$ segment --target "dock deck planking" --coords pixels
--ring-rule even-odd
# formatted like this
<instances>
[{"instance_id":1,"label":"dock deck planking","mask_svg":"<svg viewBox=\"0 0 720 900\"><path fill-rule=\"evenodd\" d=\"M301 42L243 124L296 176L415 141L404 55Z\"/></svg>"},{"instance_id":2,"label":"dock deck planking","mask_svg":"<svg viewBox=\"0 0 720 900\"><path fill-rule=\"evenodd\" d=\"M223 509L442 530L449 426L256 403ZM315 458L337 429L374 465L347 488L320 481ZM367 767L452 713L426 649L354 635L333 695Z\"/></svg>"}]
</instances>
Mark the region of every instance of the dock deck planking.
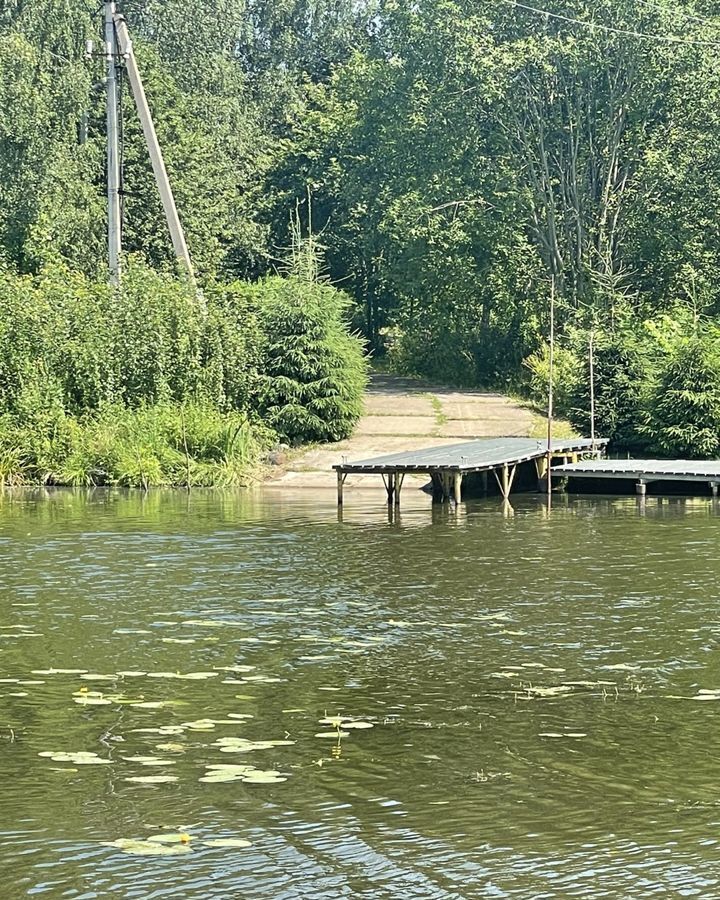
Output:
<instances>
[{"instance_id":1,"label":"dock deck planking","mask_svg":"<svg viewBox=\"0 0 720 900\"><path fill-rule=\"evenodd\" d=\"M636 481L637 494L644 495L648 484L659 481L694 482L706 482L711 489L713 496L717 496L720 483L720 460L690 460L680 459L670 460L648 459L595 459L570 463L553 468L553 475L571 478L629 480Z\"/></svg>"},{"instance_id":2,"label":"dock deck planking","mask_svg":"<svg viewBox=\"0 0 720 900\"><path fill-rule=\"evenodd\" d=\"M427 474L441 482L444 499L449 499L452 493L456 502L460 501L462 476L472 473L494 473L502 494L506 499L511 491L515 472L519 464L535 460L543 463L547 460L548 448L546 441L528 438L492 438L392 454L351 462L344 461L334 466L338 479L338 503L342 506L344 481L348 474L378 474L382 476L388 493L388 501L398 505L403 480L406 474ZM592 440L579 438L555 439L551 443L551 456L558 458L576 458L579 454L603 452L608 441L602 439ZM538 466L538 476L544 475L544 467Z\"/></svg>"}]
</instances>

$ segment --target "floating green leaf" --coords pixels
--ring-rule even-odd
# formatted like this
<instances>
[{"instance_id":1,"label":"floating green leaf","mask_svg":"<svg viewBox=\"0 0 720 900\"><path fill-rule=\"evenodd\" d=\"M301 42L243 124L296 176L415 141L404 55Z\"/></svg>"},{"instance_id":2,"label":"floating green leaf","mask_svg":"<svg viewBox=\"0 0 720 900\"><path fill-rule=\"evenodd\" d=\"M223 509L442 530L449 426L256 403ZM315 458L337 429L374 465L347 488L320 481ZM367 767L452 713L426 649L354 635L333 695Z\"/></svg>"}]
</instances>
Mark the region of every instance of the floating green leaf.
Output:
<instances>
[{"instance_id":1,"label":"floating green leaf","mask_svg":"<svg viewBox=\"0 0 720 900\"><path fill-rule=\"evenodd\" d=\"M174 833L153 835L148 838L148 841L155 843L166 844L188 844L192 839L190 835L184 832Z\"/></svg>"},{"instance_id":2,"label":"floating green leaf","mask_svg":"<svg viewBox=\"0 0 720 900\"><path fill-rule=\"evenodd\" d=\"M103 846L116 848L127 854L146 856L154 856L177 855L183 853L191 852L190 846L182 843L172 844L165 844L154 841L149 841L129 839L120 839L110 842L103 842Z\"/></svg>"},{"instance_id":3,"label":"floating green leaf","mask_svg":"<svg viewBox=\"0 0 720 900\"><path fill-rule=\"evenodd\" d=\"M246 784L273 784L287 781L286 777L273 771L256 771L242 777L242 782Z\"/></svg>"},{"instance_id":4,"label":"floating green leaf","mask_svg":"<svg viewBox=\"0 0 720 900\"><path fill-rule=\"evenodd\" d=\"M50 669L40 670L32 670L31 674L44 675L53 675L57 674L68 675L81 675L86 674L88 670L82 669L73 669L51 668Z\"/></svg>"},{"instance_id":5,"label":"floating green leaf","mask_svg":"<svg viewBox=\"0 0 720 900\"><path fill-rule=\"evenodd\" d=\"M252 842L243 839L229 838L219 838L202 841L203 846L212 847L237 848L246 848L252 846Z\"/></svg>"},{"instance_id":6,"label":"floating green leaf","mask_svg":"<svg viewBox=\"0 0 720 900\"><path fill-rule=\"evenodd\" d=\"M111 764L111 760L100 758L95 752L85 751L41 751L38 756L51 759L56 762L71 762L77 765L106 765Z\"/></svg>"}]
</instances>

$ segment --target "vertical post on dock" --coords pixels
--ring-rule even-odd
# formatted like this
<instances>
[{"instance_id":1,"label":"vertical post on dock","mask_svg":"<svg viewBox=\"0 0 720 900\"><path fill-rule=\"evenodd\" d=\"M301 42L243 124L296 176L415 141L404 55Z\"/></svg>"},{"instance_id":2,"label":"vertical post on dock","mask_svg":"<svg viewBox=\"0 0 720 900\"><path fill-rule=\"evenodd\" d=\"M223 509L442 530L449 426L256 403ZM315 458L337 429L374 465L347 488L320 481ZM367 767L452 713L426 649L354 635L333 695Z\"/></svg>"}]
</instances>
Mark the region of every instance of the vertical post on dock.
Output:
<instances>
[{"instance_id":1,"label":"vertical post on dock","mask_svg":"<svg viewBox=\"0 0 720 900\"><path fill-rule=\"evenodd\" d=\"M339 470L337 472L337 502L339 507L343 507L343 501L344 485L346 474Z\"/></svg>"},{"instance_id":2,"label":"vertical post on dock","mask_svg":"<svg viewBox=\"0 0 720 900\"><path fill-rule=\"evenodd\" d=\"M391 472L387 476L386 486L387 498L387 502L389 506L392 506L393 502L395 487L395 473Z\"/></svg>"},{"instance_id":3,"label":"vertical post on dock","mask_svg":"<svg viewBox=\"0 0 720 900\"><path fill-rule=\"evenodd\" d=\"M503 464L501 471L501 488L503 499L507 500L509 493L509 477L508 468L507 464Z\"/></svg>"},{"instance_id":4,"label":"vertical post on dock","mask_svg":"<svg viewBox=\"0 0 720 900\"><path fill-rule=\"evenodd\" d=\"M449 495L448 490L447 473L443 471L440 473L440 477L442 489L442 502L446 503Z\"/></svg>"},{"instance_id":5,"label":"vertical post on dock","mask_svg":"<svg viewBox=\"0 0 720 900\"><path fill-rule=\"evenodd\" d=\"M400 495L402 486L404 479L404 475L397 472L395 473L394 488L394 505L398 510L400 506Z\"/></svg>"},{"instance_id":6,"label":"vertical post on dock","mask_svg":"<svg viewBox=\"0 0 720 900\"><path fill-rule=\"evenodd\" d=\"M590 426L591 448L594 454L596 447L595 422L595 394L594 361L594 328L591 327L589 339L589 383L590 405Z\"/></svg>"},{"instance_id":7,"label":"vertical post on dock","mask_svg":"<svg viewBox=\"0 0 720 900\"><path fill-rule=\"evenodd\" d=\"M555 275L553 271L551 275L550 294L550 323L549 346L549 375L548 398L547 431L547 491L550 495L552 491L552 476L551 472L552 460L552 433L554 390L554 352L555 298Z\"/></svg>"},{"instance_id":8,"label":"vertical post on dock","mask_svg":"<svg viewBox=\"0 0 720 900\"><path fill-rule=\"evenodd\" d=\"M719 488L718 482L710 482L710 485L713 499L717 499L718 497L718 486Z\"/></svg>"}]
</instances>

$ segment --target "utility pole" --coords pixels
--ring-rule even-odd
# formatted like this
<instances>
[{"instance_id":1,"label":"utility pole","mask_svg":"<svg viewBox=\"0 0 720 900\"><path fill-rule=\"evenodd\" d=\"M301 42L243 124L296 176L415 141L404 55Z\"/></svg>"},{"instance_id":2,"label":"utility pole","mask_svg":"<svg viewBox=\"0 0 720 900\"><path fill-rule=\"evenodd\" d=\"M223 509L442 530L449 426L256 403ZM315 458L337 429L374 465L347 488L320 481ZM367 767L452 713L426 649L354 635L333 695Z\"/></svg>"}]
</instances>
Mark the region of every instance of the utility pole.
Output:
<instances>
[{"instance_id":1,"label":"utility pole","mask_svg":"<svg viewBox=\"0 0 720 900\"><path fill-rule=\"evenodd\" d=\"M589 378L590 408L590 426L591 446L593 451L595 451L595 392L594 355L594 326L590 329L589 344Z\"/></svg>"},{"instance_id":2,"label":"utility pole","mask_svg":"<svg viewBox=\"0 0 720 900\"><path fill-rule=\"evenodd\" d=\"M162 153L153 122L125 19L120 15L114 14L114 25L120 54L124 58L130 84L143 130L160 196L168 225L175 254L189 276L194 282L194 274L191 260L166 169ZM115 6L109 3L105 6Z\"/></svg>"},{"instance_id":3,"label":"utility pole","mask_svg":"<svg viewBox=\"0 0 720 900\"><path fill-rule=\"evenodd\" d=\"M552 435L554 395L554 341L555 319L555 275L554 272L551 276L550 293L550 322L549 345L549 375L548 398L547 427L547 488L548 496L552 495L552 478L551 474L552 454Z\"/></svg>"},{"instance_id":4,"label":"utility pole","mask_svg":"<svg viewBox=\"0 0 720 900\"><path fill-rule=\"evenodd\" d=\"M104 33L107 74L106 84L107 90L107 180L108 202L108 261L111 284L119 287L121 280L121 223L119 125L119 100L117 62L117 46L115 30L115 19L116 11L114 2L104 2Z\"/></svg>"}]
</instances>

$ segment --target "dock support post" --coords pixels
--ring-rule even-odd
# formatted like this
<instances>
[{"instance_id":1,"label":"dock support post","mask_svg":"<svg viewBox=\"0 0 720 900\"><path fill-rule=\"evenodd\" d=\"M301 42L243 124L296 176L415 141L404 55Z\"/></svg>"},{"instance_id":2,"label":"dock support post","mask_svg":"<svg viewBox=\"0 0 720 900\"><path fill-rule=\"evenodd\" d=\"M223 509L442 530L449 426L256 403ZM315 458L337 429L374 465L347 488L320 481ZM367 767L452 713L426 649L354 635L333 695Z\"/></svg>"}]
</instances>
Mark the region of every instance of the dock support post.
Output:
<instances>
[{"instance_id":1,"label":"dock support post","mask_svg":"<svg viewBox=\"0 0 720 900\"><path fill-rule=\"evenodd\" d=\"M481 473L481 482L483 493L486 497L488 493L488 474L487 469Z\"/></svg>"},{"instance_id":2,"label":"dock support post","mask_svg":"<svg viewBox=\"0 0 720 900\"><path fill-rule=\"evenodd\" d=\"M381 474L386 491L387 497L387 501L388 505L392 505L393 501L394 487L394 473L390 473L386 475Z\"/></svg>"},{"instance_id":3,"label":"dock support post","mask_svg":"<svg viewBox=\"0 0 720 900\"><path fill-rule=\"evenodd\" d=\"M548 459L547 455L535 459L536 472L537 476L537 488L539 492L546 490L546 485L545 480L548 469Z\"/></svg>"},{"instance_id":4,"label":"dock support post","mask_svg":"<svg viewBox=\"0 0 720 900\"><path fill-rule=\"evenodd\" d=\"M397 472L395 473L394 488L394 505L398 510L400 506L400 495L405 475Z\"/></svg>"},{"instance_id":5,"label":"dock support post","mask_svg":"<svg viewBox=\"0 0 720 900\"><path fill-rule=\"evenodd\" d=\"M343 501L344 485L347 475L341 471L337 471L337 502L339 507L343 507Z\"/></svg>"},{"instance_id":6,"label":"dock support post","mask_svg":"<svg viewBox=\"0 0 720 900\"><path fill-rule=\"evenodd\" d=\"M462 476L460 472L456 472L453 476L454 496L455 503L457 507L461 503L462 495Z\"/></svg>"},{"instance_id":7,"label":"dock support post","mask_svg":"<svg viewBox=\"0 0 720 900\"><path fill-rule=\"evenodd\" d=\"M498 469L493 470L504 500L508 500L517 469L517 464L509 467L508 464L504 464L500 469L500 476L498 476Z\"/></svg>"},{"instance_id":8,"label":"dock support post","mask_svg":"<svg viewBox=\"0 0 720 900\"><path fill-rule=\"evenodd\" d=\"M439 493L439 502L444 504L447 499L447 480L445 472L442 471L438 473Z\"/></svg>"},{"instance_id":9,"label":"dock support post","mask_svg":"<svg viewBox=\"0 0 720 900\"><path fill-rule=\"evenodd\" d=\"M719 485L718 482L711 482L710 485L713 499L717 499L718 497L718 489Z\"/></svg>"},{"instance_id":10,"label":"dock support post","mask_svg":"<svg viewBox=\"0 0 720 900\"><path fill-rule=\"evenodd\" d=\"M644 498L646 496L646 492L647 484L643 480L639 480L636 484L636 494L640 497Z\"/></svg>"}]
</instances>

